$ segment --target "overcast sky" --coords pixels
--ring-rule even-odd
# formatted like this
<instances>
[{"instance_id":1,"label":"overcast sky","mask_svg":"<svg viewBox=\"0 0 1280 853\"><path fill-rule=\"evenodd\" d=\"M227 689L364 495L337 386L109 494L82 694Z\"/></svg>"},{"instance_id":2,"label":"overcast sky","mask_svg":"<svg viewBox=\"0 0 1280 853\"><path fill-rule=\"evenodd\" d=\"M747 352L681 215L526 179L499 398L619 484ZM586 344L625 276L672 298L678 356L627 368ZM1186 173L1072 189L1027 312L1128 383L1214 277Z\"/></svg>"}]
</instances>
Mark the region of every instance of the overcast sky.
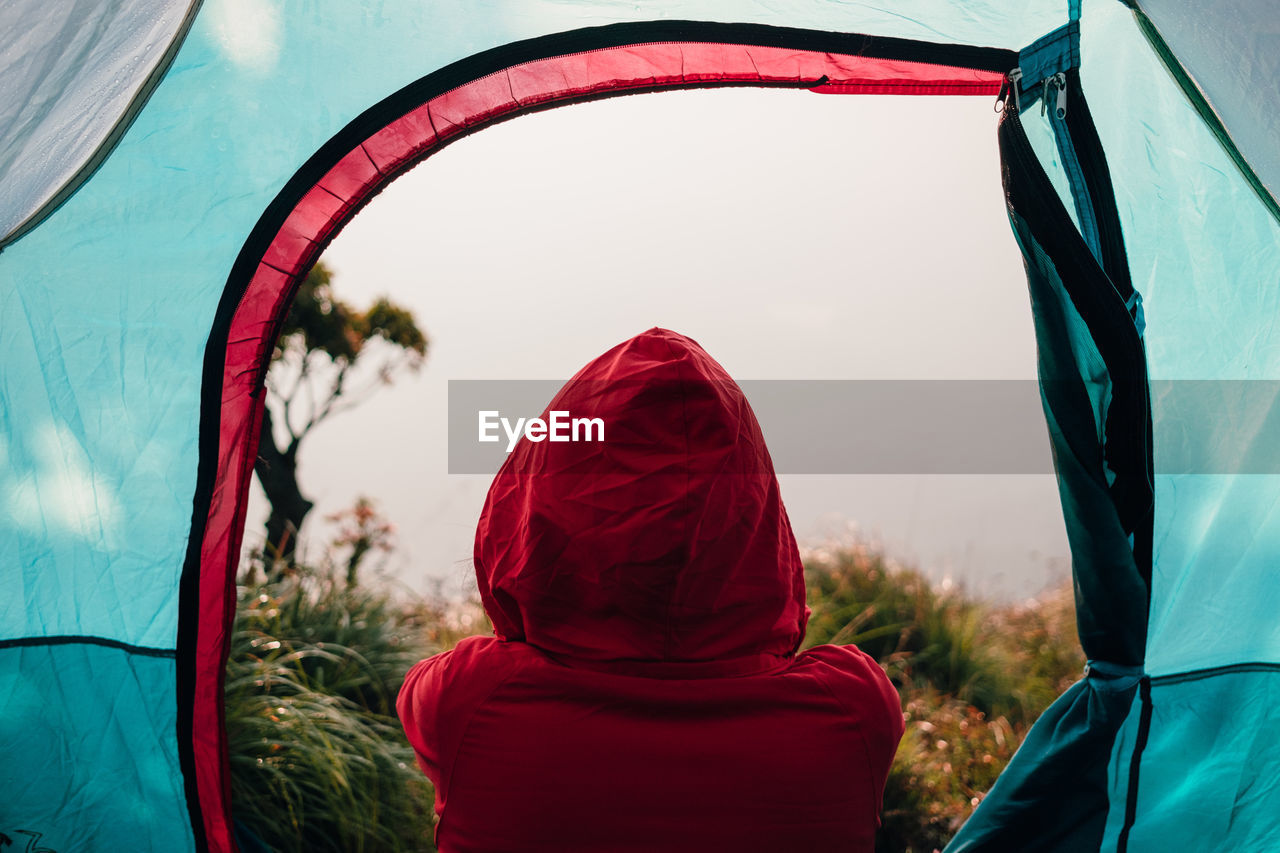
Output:
<instances>
[{"instance_id":1,"label":"overcast sky","mask_svg":"<svg viewBox=\"0 0 1280 853\"><path fill-rule=\"evenodd\" d=\"M426 590L434 577L454 591L468 587L474 529L489 477L446 473L446 382L451 379L566 379L593 356L652 326L668 327L697 339L736 379L1033 379L1034 339L1020 257L1004 212L991 98L828 96L788 90L735 89L635 95L523 116L453 143L392 185L348 226L326 253L339 296L361 306L383 293L412 308L432 343L426 367L309 435L300 462L303 489L319 504L307 524L312 542L324 537L323 515L350 505L359 493L374 496L398 530L399 549L385 560L386 570L413 589ZM803 546L851 534L880 541L893 557L988 594L1022 597L1069 571L1065 535L1052 476L783 476L783 496ZM246 542L260 541L261 501L255 501Z\"/></svg>"}]
</instances>

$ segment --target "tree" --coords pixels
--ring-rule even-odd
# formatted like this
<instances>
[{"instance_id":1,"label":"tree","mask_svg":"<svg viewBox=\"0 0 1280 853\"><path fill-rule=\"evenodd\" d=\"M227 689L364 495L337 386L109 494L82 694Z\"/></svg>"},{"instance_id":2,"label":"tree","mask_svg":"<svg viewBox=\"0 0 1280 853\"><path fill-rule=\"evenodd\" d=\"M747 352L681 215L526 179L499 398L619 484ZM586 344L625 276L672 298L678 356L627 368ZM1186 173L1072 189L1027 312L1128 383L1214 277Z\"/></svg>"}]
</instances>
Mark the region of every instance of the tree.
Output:
<instances>
[{"instance_id":1,"label":"tree","mask_svg":"<svg viewBox=\"0 0 1280 853\"><path fill-rule=\"evenodd\" d=\"M298 451L304 439L320 423L359 404L405 369L416 373L425 359L428 342L409 310L382 297L362 313L333 295L331 287L332 272L321 260L307 274L284 321L266 380L267 398L254 470L270 504L270 515L266 523L266 553L276 566L290 563L304 519L315 504L304 496L298 482Z\"/></svg>"}]
</instances>

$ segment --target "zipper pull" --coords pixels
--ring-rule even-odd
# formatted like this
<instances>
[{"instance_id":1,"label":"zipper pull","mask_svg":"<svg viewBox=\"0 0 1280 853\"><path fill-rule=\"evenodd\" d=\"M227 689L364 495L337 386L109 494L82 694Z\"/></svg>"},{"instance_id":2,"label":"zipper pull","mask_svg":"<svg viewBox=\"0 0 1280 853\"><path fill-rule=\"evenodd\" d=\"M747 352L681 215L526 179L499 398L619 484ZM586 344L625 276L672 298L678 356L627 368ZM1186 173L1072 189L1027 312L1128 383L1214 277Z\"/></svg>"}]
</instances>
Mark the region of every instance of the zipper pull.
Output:
<instances>
[{"instance_id":1,"label":"zipper pull","mask_svg":"<svg viewBox=\"0 0 1280 853\"><path fill-rule=\"evenodd\" d=\"M1058 72L1043 80L1041 115L1045 114L1049 98L1050 87L1056 88L1055 116L1060 120L1065 118L1067 98L1066 92L1067 80L1064 72Z\"/></svg>"},{"instance_id":2,"label":"zipper pull","mask_svg":"<svg viewBox=\"0 0 1280 853\"><path fill-rule=\"evenodd\" d=\"M1022 75L1021 67L1015 67L1006 74L1004 79L993 110L998 113L1003 112L1011 92L1016 111L1020 111L1019 86Z\"/></svg>"},{"instance_id":3,"label":"zipper pull","mask_svg":"<svg viewBox=\"0 0 1280 853\"><path fill-rule=\"evenodd\" d=\"M1052 78L1057 88L1056 108L1055 113L1058 119L1064 119L1067 111L1067 79L1064 72L1058 72Z\"/></svg>"}]
</instances>

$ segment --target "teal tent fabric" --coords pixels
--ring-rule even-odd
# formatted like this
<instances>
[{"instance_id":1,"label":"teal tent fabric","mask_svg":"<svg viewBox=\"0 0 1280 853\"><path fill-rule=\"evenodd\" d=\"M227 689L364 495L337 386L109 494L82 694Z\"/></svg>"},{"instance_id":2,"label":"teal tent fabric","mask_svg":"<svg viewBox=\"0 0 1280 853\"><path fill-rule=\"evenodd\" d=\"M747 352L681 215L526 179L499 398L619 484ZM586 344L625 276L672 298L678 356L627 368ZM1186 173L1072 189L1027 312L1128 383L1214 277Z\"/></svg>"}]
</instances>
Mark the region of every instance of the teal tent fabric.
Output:
<instances>
[{"instance_id":1,"label":"teal tent fabric","mask_svg":"<svg viewBox=\"0 0 1280 853\"><path fill-rule=\"evenodd\" d=\"M1149 512L1126 512L1118 502L1117 478L1134 473L1117 470L1120 461L1107 453L1108 442L1121 443L1125 427L1146 429L1146 422L1116 423L1124 398L1145 397L1145 373L1141 358L1123 359L1124 352L1140 352L1139 329L1098 261L1099 250L1070 228L1067 206L1049 177L1027 154L1036 148L1020 144L1020 121L1010 112L1000 130L1011 222L1024 254L1035 323L1042 397L1072 554L1080 641L1090 662L1084 677L1046 710L975 814L947 847L948 852L1015 849L1032 851L1099 850L1117 789L1108 773L1118 732L1128 716L1142 679L1149 593L1149 567L1139 542L1148 533ZM1143 508L1150 492L1134 505Z\"/></svg>"},{"instance_id":2,"label":"teal tent fabric","mask_svg":"<svg viewBox=\"0 0 1280 853\"><path fill-rule=\"evenodd\" d=\"M23 849L26 839L17 832L40 833L40 843L55 851L127 849L148 849L187 850L194 845L180 775L173 772L177 760L173 657L91 644L65 644L0 649L0 690L4 711L0 716L0 741L4 746L4 801L0 808L0 829Z\"/></svg>"},{"instance_id":3,"label":"teal tent fabric","mask_svg":"<svg viewBox=\"0 0 1280 853\"><path fill-rule=\"evenodd\" d=\"M1257 0L1197 8L1158 0L840 2L526 0L287 5L258 2L75 4L61 21L26 0L0 12L0 66L13 84L0 99L0 635L0 767L0 832L32 831L51 849L233 850L226 803L198 783L223 771L192 758L198 748L217 756L217 737L191 722L217 700L192 688L195 657L225 647L228 614L202 595L230 582L230 567L202 561L210 507L220 501L232 520L244 492L210 495L219 456L227 318L240 304L263 300L259 345L297 278L281 271L276 303L249 287L252 251L286 231L304 243L334 223L285 219L346 142L398 94L517 44L610 25L688 21L872 36L884 50L1008 52L1012 109L1002 128L1013 229L1024 252L1040 347L1042 388L1073 555L1079 624L1091 671L1047 712L952 850L1266 849L1280 846L1280 758L1265 736L1279 665L1280 474L1262 462L1276 445L1280 362L1280 217L1277 213L1276 89L1273 15ZM1168 412L1184 381L1248 383L1211 398L1194 439ZM234 545L241 532L232 524L213 532Z\"/></svg>"}]
</instances>

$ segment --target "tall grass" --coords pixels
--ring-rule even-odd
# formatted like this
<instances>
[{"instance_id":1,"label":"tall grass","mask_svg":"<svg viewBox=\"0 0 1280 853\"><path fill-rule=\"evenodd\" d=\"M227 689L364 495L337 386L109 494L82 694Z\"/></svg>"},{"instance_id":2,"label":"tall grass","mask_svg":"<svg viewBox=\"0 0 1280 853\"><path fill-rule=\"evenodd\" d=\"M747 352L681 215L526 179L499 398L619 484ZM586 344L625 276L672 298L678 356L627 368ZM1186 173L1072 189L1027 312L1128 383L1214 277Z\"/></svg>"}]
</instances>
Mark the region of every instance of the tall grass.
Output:
<instances>
[{"instance_id":1,"label":"tall grass","mask_svg":"<svg viewBox=\"0 0 1280 853\"><path fill-rule=\"evenodd\" d=\"M278 853L322 851L349 853L432 850L432 791L417 765L394 712L395 696L407 667L431 651L417 630L425 609L398 609L387 595L342 588L328 580L299 576L270 585L242 588L227 674L225 698L231 761L234 818Z\"/></svg>"}]
</instances>

